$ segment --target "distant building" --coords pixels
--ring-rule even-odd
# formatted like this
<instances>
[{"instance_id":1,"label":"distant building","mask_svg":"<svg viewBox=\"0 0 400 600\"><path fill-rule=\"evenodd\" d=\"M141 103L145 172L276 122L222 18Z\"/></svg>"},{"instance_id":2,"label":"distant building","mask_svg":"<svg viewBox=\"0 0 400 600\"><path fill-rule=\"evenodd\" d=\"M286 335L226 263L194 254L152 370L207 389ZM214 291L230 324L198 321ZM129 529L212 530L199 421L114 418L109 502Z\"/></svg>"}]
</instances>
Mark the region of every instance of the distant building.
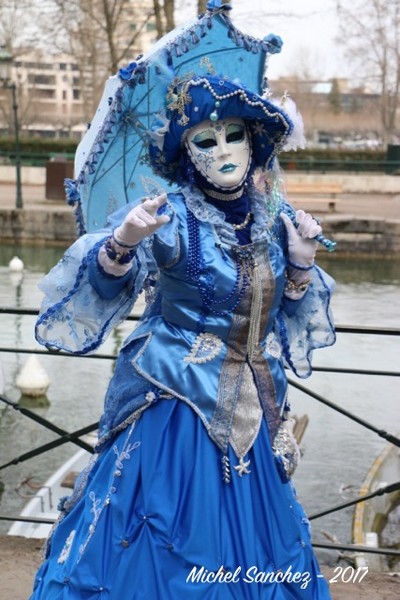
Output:
<instances>
[{"instance_id":1,"label":"distant building","mask_svg":"<svg viewBox=\"0 0 400 600\"><path fill-rule=\"evenodd\" d=\"M340 139L363 137L367 139L380 139L382 132L380 112L380 95L363 88L351 88L347 79L339 79L327 81L304 81L292 78L288 79L283 78L269 83L274 93L274 97L287 91L296 103L297 107L303 118L307 140L327 144L338 145Z\"/></svg>"},{"instance_id":2,"label":"distant building","mask_svg":"<svg viewBox=\"0 0 400 600\"><path fill-rule=\"evenodd\" d=\"M83 120L82 91L82 83L79 69L74 58L65 54L50 56L34 50L29 50L20 56L13 66L12 80L17 84L19 95L18 100L22 133L29 135L39 135L43 137L67 137L76 130L78 134Z\"/></svg>"},{"instance_id":3,"label":"distant building","mask_svg":"<svg viewBox=\"0 0 400 600\"><path fill-rule=\"evenodd\" d=\"M73 56L66 54L49 54L37 49L28 48L20 52L11 69L11 80L17 84L19 118L22 135L57 138L66 137L80 138L96 109L104 85L104 81L109 74L104 67L102 72L91 73L91 64L84 70ZM148 20L144 20L149 8L148 3L142 1L132 0L131 5L126 8L117 36L120 48L125 48L133 33L138 32L135 44L126 58L121 61L121 66L135 59L137 55L146 52L156 39L156 30L153 16ZM0 87L0 135L7 135L12 127L11 110L11 95L9 91ZM93 81L99 82L96 90Z\"/></svg>"}]
</instances>

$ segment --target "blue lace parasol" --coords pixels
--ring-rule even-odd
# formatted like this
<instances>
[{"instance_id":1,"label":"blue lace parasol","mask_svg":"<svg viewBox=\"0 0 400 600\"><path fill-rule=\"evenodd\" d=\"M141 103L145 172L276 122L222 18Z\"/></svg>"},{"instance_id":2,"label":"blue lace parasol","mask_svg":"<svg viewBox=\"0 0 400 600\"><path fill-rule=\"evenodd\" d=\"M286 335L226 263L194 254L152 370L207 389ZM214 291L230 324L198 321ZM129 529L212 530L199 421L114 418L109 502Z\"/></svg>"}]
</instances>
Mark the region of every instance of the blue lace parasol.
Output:
<instances>
[{"instance_id":1,"label":"blue lace parasol","mask_svg":"<svg viewBox=\"0 0 400 600\"><path fill-rule=\"evenodd\" d=\"M230 5L220 5L219 0L211 0L204 15L163 37L149 53L130 64L108 80L99 106L91 125L78 147L75 160L75 170L76 180L66 180L66 192L69 203L76 206L76 214L80 234L97 230L105 226L109 214L129 203L137 201L142 197L170 190L168 183L154 174L148 164L147 151L152 124L165 113L165 101L167 89L173 79L192 73L199 75L212 72L227 75L231 81L238 81L260 95L266 85L264 78L266 55L280 52L282 42L278 36L270 35L261 40L245 35L235 28L228 16Z\"/></svg>"}]
</instances>

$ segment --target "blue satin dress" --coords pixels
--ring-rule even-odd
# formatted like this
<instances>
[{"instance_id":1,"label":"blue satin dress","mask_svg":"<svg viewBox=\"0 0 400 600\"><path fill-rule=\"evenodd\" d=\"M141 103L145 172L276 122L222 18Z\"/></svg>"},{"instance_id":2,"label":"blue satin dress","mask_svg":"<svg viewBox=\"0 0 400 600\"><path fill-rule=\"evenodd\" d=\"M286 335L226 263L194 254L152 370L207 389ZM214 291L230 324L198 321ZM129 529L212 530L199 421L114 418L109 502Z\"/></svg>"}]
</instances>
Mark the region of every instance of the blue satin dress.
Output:
<instances>
[{"instance_id":1,"label":"blue satin dress","mask_svg":"<svg viewBox=\"0 0 400 600\"><path fill-rule=\"evenodd\" d=\"M96 263L97 250L107 232L86 236L77 242L44 281L45 299L37 326L37 337L41 342L82 354L96 348L110 329L128 313L139 290L151 288L152 298L140 324L123 346L106 397L96 453L87 470L81 474L72 496L64 502L60 519L49 540L45 560L37 574L31 600L109 599L114 600L168 600L178 598L210 600L329 600L329 591L311 548L309 523L296 497L292 482L283 476L273 449L274 436L287 407L287 385L284 368L288 366L301 376L309 375L312 349L333 343L334 336L328 304L333 281L315 266L313 280L303 300L289 301L283 296L286 263L285 238L278 207L275 213L256 192L251 198L253 218L250 243L236 249L235 232L218 208L209 205L201 194L186 190L169 198L172 221L138 249L132 272L123 278L110 279ZM112 228L124 215L117 215Z\"/></svg>"}]
</instances>

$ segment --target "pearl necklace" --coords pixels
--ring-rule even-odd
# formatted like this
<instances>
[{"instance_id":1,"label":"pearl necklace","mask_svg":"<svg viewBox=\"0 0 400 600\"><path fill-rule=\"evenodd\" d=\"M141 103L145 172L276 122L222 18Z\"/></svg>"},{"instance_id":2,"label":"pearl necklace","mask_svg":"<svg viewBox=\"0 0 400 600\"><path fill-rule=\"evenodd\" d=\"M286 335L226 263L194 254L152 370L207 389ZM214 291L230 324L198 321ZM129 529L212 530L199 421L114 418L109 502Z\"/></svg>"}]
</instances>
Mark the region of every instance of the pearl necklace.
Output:
<instances>
[{"instance_id":1,"label":"pearl necklace","mask_svg":"<svg viewBox=\"0 0 400 600\"><path fill-rule=\"evenodd\" d=\"M239 224L231 224L233 228L235 231L244 229L249 223L251 219L252 215L251 212L248 212L243 222Z\"/></svg>"}]
</instances>

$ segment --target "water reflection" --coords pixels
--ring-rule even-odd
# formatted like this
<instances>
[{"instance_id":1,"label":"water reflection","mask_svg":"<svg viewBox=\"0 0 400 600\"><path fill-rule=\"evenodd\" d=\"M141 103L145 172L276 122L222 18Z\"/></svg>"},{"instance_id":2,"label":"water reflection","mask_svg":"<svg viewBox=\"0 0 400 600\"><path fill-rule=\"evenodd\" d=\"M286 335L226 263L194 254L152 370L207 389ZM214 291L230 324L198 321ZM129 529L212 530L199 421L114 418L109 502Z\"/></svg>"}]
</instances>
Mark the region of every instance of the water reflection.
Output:
<instances>
[{"instance_id":1,"label":"water reflection","mask_svg":"<svg viewBox=\"0 0 400 600\"><path fill-rule=\"evenodd\" d=\"M356 494L370 464L385 443L371 432L295 390L291 390L290 399L294 413L310 415L310 422L304 438L305 454L294 480L298 493L308 513L316 512ZM343 324L399 327L400 301L400 258L390 260L344 259L319 252L319 264L337 280L337 289L332 301L336 324ZM78 358L45 356L40 359L52 382L48 394L51 405L34 410L65 429L72 431L97 420L102 408L103 397L113 368L113 362ZM313 390L395 435L399 429L397 378L390 378L314 373L307 383ZM2 246L0 250L0 306L39 307L41 296L36 283L62 256L63 249L57 248ZM376 336L344 335L339 333L337 344L316 354L314 364L330 366L354 366L373 369L398 370L399 339ZM74 447L70 443L43 456L0 472L5 487L0 507L2 513L15 515L25 503L14 491L22 479L32 476L42 481L74 451ZM0 405L0 453L1 463L55 438L55 436L9 408ZM33 335L34 317L4 316L0 317L1 345L37 347ZM352 510L348 509L313 522L314 540L325 541L323 531L337 536L341 542L350 542ZM14 382L24 355L5 353L0 355L5 374L7 396L18 401ZM124 322L101 348L105 352L115 352L134 325ZM7 266L13 255L18 255L26 265L23 278L16 286L12 284ZM333 561L335 556L324 553L323 562ZM0 533L9 527L0 522Z\"/></svg>"},{"instance_id":2,"label":"water reflection","mask_svg":"<svg viewBox=\"0 0 400 600\"><path fill-rule=\"evenodd\" d=\"M55 247L39 245L35 246L21 245L14 245L2 244L0 247L0 266L7 266L9 262L14 256L18 256L23 262L26 269L32 272L38 272L47 273L57 262L62 257L64 250L67 248L59 247Z\"/></svg>"},{"instance_id":3,"label":"water reflection","mask_svg":"<svg viewBox=\"0 0 400 600\"><path fill-rule=\"evenodd\" d=\"M341 257L333 253L329 254L320 249L317 256L319 265L326 270L340 283L355 283L368 282L378 284L393 284L398 285L400 281L400 255L389 258L361 258ZM13 256L17 256L23 260L26 269L32 272L38 272L47 273L62 256L66 248L60 247L43 246L9 245L0 245L0 266L7 266Z\"/></svg>"},{"instance_id":4,"label":"water reflection","mask_svg":"<svg viewBox=\"0 0 400 600\"><path fill-rule=\"evenodd\" d=\"M340 283L344 284L349 283L354 284L366 282L370 283L386 285L386 284L399 285L400 281L400 255L389 258L382 259L360 258L353 259L348 257L342 257L319 252L318 255L318 264L327 271Z\"/></svg>"}]
</instances>

